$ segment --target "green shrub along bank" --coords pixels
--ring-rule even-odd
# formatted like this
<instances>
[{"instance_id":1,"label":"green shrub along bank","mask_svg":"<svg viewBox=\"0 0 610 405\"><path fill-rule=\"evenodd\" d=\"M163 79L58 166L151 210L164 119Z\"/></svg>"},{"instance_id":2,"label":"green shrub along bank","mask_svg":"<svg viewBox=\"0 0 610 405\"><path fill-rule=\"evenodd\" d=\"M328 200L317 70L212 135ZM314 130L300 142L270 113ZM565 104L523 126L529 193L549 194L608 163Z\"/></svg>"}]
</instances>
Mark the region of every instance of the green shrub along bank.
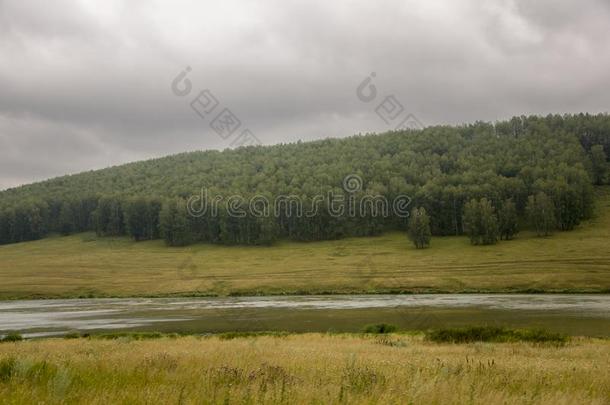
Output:
<instances>
[{"instance_id":1,"label":"green shrub along bank","mask_svg":"<svg viewBox=\"0 0 610 405\"><path fill-rule=\"evenodd\" d=\"M383 323L380 324L368 325L364 328L364 333L377 334L386 334L395 332L397 329L395 325L394 325Z\"/></svg>"},{"instance_id":2,"label":"green shrub along bank","mask_svg":"<svg viewBox=\"0 0 610 405\"><path fill-rule=\"evenodd\" d=\"M11 332L4 336L5 337L0 338L0 342L15 342L23 340L23 338L19 333L13 332Z\"/></svg>"},{"instance_id":3,"label":"green shrub along bank","mask_svg":"<svg viewBox=\"0 0 610 405\"><path fill-rule=\"evenodd\" d=\"M461 343L484 342L523 342L546 343L546 342L562 344L568 342L568 336L561 334L538 329L526 329L522 330L491 326L474 326L476 327L453 328L439 329L426 332L426 339L433 342L440 343Z\"/></svg>"},{"instance_id":4,"label":"green shrub along bank","mask_svg":"<svg viewBox=\"0 0 610 405\"><path fill-rule=\"evenodd\" d=\"M510 239L517 230L517 223L526 223L543 236L556 229L569 230L590 216L593 198L592 183L601 184L607 182L607 157L610 150L610 115L523 116L493 124L480 122L458 127L447 126L301 143L188 153L63 177L0 192L0 244L40 239L51 233L68 234L92 230L101 236L129 235L136 241L162 238L172 246L203 242L233 245L267 245L280 238L302 241L338 239L343 237L377 235L386 230L406 230L408 218L393 203L400 200L407 212L415 207L425 209L429 224L422 226L415 243L422 248L429 244L427 225L432 235L459 235L467 232L474 244L493 244L500 238Z\"/></svg>"}]
</instances>

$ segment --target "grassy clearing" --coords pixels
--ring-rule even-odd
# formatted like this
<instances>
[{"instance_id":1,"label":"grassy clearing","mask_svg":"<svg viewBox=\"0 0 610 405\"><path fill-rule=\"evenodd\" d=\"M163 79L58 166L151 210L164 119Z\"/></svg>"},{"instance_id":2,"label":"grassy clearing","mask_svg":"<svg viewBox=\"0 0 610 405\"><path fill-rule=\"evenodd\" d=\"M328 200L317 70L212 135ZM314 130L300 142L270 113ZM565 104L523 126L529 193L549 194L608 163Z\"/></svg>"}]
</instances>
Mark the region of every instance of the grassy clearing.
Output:
<instances>
[{"instance_id":1,"label":"grassy clearing","mask_svg":"<svg viewBox=\"0 0 610 405\"><path fill-rule=\"evenodd\" d=\"M179 248L166 248L161 241L135 243L125 238L97 238L91 234L58 237L15 245L0 246L0 299L23 298L232 295L342 293L419 292L610 292L610 188L599 189L597 217L571 232L558 233L548 238L538 238L529 232L521 232L515 240L492 246L471 246L466 237L434 238L430 249L416 250L402 233L390 233L379 237L310 243L282 242L272 247L233 247L202 245Z\"/></svg>"},{"instance_id":2,"label":"grassy clearing","mask_svg":"<svg viewBox=\"0 0 610 405\"><path fill-rule=\"evenodd\" d=\"M141 340L124 337L114 340L90 339L51 339L0 344L0 397L3 403L177 403L181 404L208 403L299 403L476 404L502 403L507 404L535 403L544 404L608 404L610 396L610 341L577 338L562 346L513 342L509 343L439 344L426 341L419 335L331 335L305 334L291 335L236 337L229 340L216 337L165 337Z\"/></svg>"}]
</instances>

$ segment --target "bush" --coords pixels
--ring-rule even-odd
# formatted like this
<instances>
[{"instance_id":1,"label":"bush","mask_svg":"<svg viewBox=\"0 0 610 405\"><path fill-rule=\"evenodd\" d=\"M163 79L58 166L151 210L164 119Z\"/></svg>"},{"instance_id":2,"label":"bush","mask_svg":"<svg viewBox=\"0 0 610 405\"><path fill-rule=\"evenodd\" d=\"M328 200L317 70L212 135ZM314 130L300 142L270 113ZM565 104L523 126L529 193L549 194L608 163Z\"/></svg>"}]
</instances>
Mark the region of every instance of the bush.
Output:
<instances>
[{"instance_id":1,"label":"bush","mask_svg":"<svg viewBox=\"0 0 610 405\"><path fill-rule=\"evenodd\" d=\"M430 331L426 333L426 340L432 341L438 343L460 343L483 342L515 342L520 341L541 343L545 342L564 343L568 340L567 336L561 334L538 329L530 330L515 330L501 327L489 326L473 326L475 327L453 328L447 328Z\"/></svg>"},{"instance_id":2,"label":"bush","mask_svg":"<svg viewBox=\"0 0 610 405\"><path fill-rule=\"evenodd\" d=\"M112 333L107 333L96 335L91 336L97 339L112 340L121 339L140 340L144 340L159 339L165 337L169 337L169 335L166 335L159 332L116 332Z\"/></svg>"},{"instance_id":3,"label":"bush","mask_svg":"<svg viewBox=\"0 0 610 405\"><path fill-rule=\"evenodd\" d=\"M568 340L568 336L558 333L551 332L540 329L534 329L530 330L523 330L517 331L520 335L520 340L524 341L535 342L547 342L566 343Z\"/></svg>"},{"instance_id":4,"label":"bush","mask_svg":"<svg viewBox=\"0 0 610 405\"><path fill-rule=\"evenodd\" d=\"M13 342L22 341L23 339L23 337L18 333L14 332L10 332L0 340L0 342Z\"/></svg>"},{"instance_id":5,"label":"bush","mask_svg":"<svg viewBox=\"0 0 610 405\"><path fill-rule=\"evenodd\" d=\"M397 330L396 326L390 324L382 323L381 324L367 325L364 329L364 333L379 334L383 334L395 332Z\"/></svg>"}]
</instances>

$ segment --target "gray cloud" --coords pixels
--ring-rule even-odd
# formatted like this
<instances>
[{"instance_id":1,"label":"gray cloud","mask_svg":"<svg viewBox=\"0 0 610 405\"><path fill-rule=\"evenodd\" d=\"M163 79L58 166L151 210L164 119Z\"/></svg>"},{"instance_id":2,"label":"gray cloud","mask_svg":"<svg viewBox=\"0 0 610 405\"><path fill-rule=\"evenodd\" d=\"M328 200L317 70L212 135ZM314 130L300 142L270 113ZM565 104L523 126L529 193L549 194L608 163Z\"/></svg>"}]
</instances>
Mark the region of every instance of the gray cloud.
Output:
<instances>
[{"instance_id":1,"label":"gray cloud","mask_svg":"<svg viewBox=\"0 0 610 405\"><path fill-rule=\"evenodd\" d=\"M219 138L189 107L189 102L199 90L210 89L223 105L228 107L266 144L390 129L373 111L385 95L393 95L425 124L450 123L502 119L518 114L608 111L610 96L610 44L607 40L610 8L605 0L591 0L585 3L563 0L420 1L265 1L228 0L221 2L177 1L55 1L52 6L29 0L0 0L0 189L50 177L188 150L229 147L230 142ZM188 64L194 93L183 99L172 94L169 84ZM356 87L373 71L379 95L373 103L363 103L356 96Z\"/></svg>"}]
</instances>

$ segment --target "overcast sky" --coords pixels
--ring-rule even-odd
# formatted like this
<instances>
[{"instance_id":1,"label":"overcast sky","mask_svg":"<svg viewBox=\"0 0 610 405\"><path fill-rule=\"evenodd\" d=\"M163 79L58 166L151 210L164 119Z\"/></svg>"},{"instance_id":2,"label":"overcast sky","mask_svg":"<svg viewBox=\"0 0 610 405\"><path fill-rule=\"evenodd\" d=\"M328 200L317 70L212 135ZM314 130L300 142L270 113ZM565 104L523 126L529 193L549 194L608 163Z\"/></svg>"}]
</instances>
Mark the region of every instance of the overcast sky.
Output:
<instances>
[{"instance_id":1,"label":"overcast sky","mask_svg":"<svg viewBox=\"0 0 610 405\"><path fill-rule=\"evenodd\" d=\"M93 1L0 0L0 189L66 174L190 150L228 148L246 128L264 144L347 136L357 133L392 129L397 120L412 114L425 125L504 119L513 115L576 112L608 112L610 108L610 3L606 0L460 0L407 0L357 1L351 0ZM210 122L227 107L241 123L233 134L223 133L224 139L210 127ZM179 80L173 91L172 82L188 65L190 86ZM212 110L199 116L189 104L197 98L199 109ZM206 88L215 100L199 97ZM395 96L389 108L388 96Z\"/></svg>"}]
</instances>

